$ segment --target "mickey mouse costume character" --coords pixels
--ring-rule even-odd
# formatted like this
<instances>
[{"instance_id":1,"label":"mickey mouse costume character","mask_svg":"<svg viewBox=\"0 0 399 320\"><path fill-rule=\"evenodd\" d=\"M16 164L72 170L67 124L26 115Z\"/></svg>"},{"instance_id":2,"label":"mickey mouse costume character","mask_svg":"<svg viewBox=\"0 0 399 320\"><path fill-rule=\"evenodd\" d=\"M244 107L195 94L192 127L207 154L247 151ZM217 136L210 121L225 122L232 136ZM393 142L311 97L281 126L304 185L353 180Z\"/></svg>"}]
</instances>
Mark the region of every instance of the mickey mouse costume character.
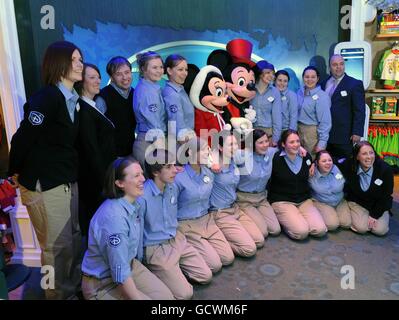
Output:
<instances>
[{"instance_id":1,"label":"mickey mouse costume character","mask_svg":"<svg viewBox=\"0 0 399 320\"><path fill-rule=\"evenodd\" d=\"M210 138L212 128L218 132L224 129L232 129L225 122L222 116L228 103L226 91L226 84L220 70L214 66L207 65L200 70L196 65L189 64L189 74L184 84L185 89L188 93L191 101L195 107L195 120L194 129L198 137L201 135L201 130L208 130L202 133L208 135L207 137L203 136L204 139Z\"/></svg>"},{"instance_id":2,"label":"mickey mouse costume character","mask_svg":"<svg viewBox=\"0 0 399 320\"><path fill-rule=\"evenodd\" d=\"M227 92L229 96L229 103L227 106L227 112L224 113L223 117L226 123L232 122L234 128L235 126L231 119L242 117L249 120L245 122L240 122L241 130L245 125L247 129L252 129L252 124L256 119L256 111L249 105L249 101L254 98L256 93L255 88L255 75L253 69L256 65L251 59L252 45L249 41L243 39L233 39L226 46L227 50L216 50L212 52L208 58L207 64L217 66L222 72L226 82L227 88Z\"/></svg>"}]
</instances>

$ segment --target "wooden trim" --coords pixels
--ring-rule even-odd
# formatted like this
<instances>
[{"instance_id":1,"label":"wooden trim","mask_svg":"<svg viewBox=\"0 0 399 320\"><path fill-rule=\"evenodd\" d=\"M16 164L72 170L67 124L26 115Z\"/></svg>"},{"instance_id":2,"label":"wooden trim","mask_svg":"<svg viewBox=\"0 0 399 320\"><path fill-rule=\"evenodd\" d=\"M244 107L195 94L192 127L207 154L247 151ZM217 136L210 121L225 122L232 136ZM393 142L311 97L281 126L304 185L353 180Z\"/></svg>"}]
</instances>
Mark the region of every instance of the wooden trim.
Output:
<instances>
[{"instance_id":1,"label":"wooden trim","mask_svg":"<svg viewBox=\"0 0 399 320\"><path fill-rule=\"evenodd\" d=\"M365 92L367 93L384 93L388 94L390 93L395 94L399 94L399 89L392 89L394 90L386 89L370 89Z\"/></svg>"},{"instance_id":2,"label":"wooden trim","mask_svg":"<svg viewBox=\"0 0 399 320\"><path fill-rule=\"evenodd\" d=\"M399 33L390 33L386 34L376 34L374 38L376 40L380 39L395 38L399 38Z\"/></svg>"}]
</instances>

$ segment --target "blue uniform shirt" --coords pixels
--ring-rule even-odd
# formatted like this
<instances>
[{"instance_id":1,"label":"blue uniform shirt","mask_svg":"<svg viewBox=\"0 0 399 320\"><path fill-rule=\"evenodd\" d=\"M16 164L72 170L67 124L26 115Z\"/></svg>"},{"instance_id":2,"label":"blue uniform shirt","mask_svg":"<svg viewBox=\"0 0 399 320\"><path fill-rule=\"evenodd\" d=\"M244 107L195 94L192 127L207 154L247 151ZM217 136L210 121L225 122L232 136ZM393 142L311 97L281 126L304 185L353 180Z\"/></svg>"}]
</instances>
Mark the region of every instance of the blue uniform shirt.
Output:
<instances>
[{"instance_id":1,"label":"blue uniform shirt","mask_svg":"<svg viewBox=\"0 0 399 320\"><path fill-rule=\"evenodd\" d=\"M118 199L109 199L103 202L93 217L90 223L88 246L82 264L82 272L100 279L112 277L113 282L121 284L132 274L131 263L134 258L141 260L143 255L143 220L142 211L137 202L132 204L122 197Z\"/></svg>"},{"instance_id":2,"label":"blue uniform shirt","mask_svg":"<svg viewBox=\"0 0 399 320\"><path fill-rule=\"evenodd\" d=\"M373 167L372 167L366 172L359 166L357 173L358 176L359 174L359 179L361 188L363 191L367 191L369 188L371 183L373 172Z\"/></svg>"},{"instance_id":3,"label":"blue uniform shirt","mask_svg":"<svg viewBox=\"0 0 399 320\"><path fill-rule=\"evenodd\" d=\"M148 179L144 184L144 194L138 200L138 201L144 212L144 247L159 244L170 239L175 237L178 224L177 221L177 187L173 184L166 184L164 191L162 193L152 179Z\"/></svg>"},{"instance_id":4,"label":"blue uniform shirt","mask_svg":"<svg viewBox=\"0 0 399 320\"><path fill-rule=\"evenodd\" d=\"M292 90L287 89L279 93L281 96L281 102L282 124L282 130L290 129L297 131L298 113L298 103L297 96Z\"/></svg>"},{"instance_id":5,"label":"blue uniform shirt","mask_svg":"<svg viewBox=\"0 0 399 320\"><path fill-rule=\"evenodd\" d=\"M68 111L70 117L72 122L74 122L74 114L75 110L79 97L79 96L74 88L71 89L73 90L70 90L64 86L62 82L57 82L57 86L60 90L61 91L65 98Z\"/></svg>"},{"instance_id":6,"label":"blue uniform shirt","mask_svg":"<svg viewBox=\"0 0 399 320\"><path fill-rule=\"evenodd\" d=\"M162 93L168 117L168 121L176 121L176 133L174 133L177 137L181 134L185 134L189 131L194 130L194 107L185 91L183 86L167 81Z\"/></svg>"},{"instance_id":7,"label":"blue uniform shirt","mask_svg":"<svg viewBox=\"0 0 399 320\"><path fill-rule=\"evenodd\" d=\"M284 150L280 153L280 156L283 156L289 168L294 174L298 174L301 169L302 165L303 158L298 154L296 156L294 160L291 160L288 156ZM309 166L311 165L310 160L306 160L309 161Z\"/></svg>"},{"instance_id":8,"label":"blue uniform shirt","mask_svg":"<svg viewBox=\"0 0 399 320\"><path fill-rule=\"evenodd\" d=\"M249 161L252 161L252 169L246 174L242 174L237 188L240 191L250 193L258 193L262 192L266 190L266 186L271 175L272 169L272 162L274 154L279 150L276 148L269 147L265 155L261 155L254 152L244 151L249 153ZM240 165L237 166L240 167Z\"/></svg>"},{"instance_id":9,"label":"blue uniform shirt","mask_svg":"<svg viewBox=\"0 0 399 320\"><path fill-rule=\"evenodd\" d=\"M136 119L138 133L145 133L151 129L159 129L166 133L167 129L167 124L165 106L161 93L161 89L159 85L143 78L141 78L134 92L133 103L133 108Z\"/></svg>"},{"instance_id":10,"label":"blue uniform shirt","mask_svg":"<svg viewBox=\"0 0 399 320\"><path fill-rule=\"evenodd\" d=\"M317 125L318 141L318 147L325 149L329 137L329 133L332 125L331 122L331 114L330 110L331 104L331 100L327 93L322 90L320 86L316 86L316 88L312 89L308 94L304 95L304 88L301 88L298 92L297 97L298 95L299 113L298 122L307 125Z\"/></svg>"},{"instance_id":11,"label":"blue uniform shirt","mask_svg":"<svg viewBox=\"0 0 399 320\"><path fill-rule=\"evenodd\" d=\"M208 213L210 205L210 197L213 185L214 175L209 169L204 166L201 166L201 171L199 175L188 163L184 167L184 171L177 174L175 180L175 184L177 185L179 193L178 198L178 210L177 214L178 220L185 220L198 218Z\"/></svg>"},{"instance_id":12,"label":"blue uniform shirt","mask_svg":"<svg viewBox=\"0 0 399 320\"><path fill-rule=\"evenodd\" d=\"M104 115L107 110L107 106L105 101L101 96L97 96L95 100L96 106L98 110L100 110L101 114L102 112Z\"/></svg>"},{"instance_id":13,"label":"blue uniform shirt","mask_svg":"<svg viewBox=\"0 0 399 320\"><path fill-rule=\"evenodd\" d=\"M318 201L329 205L335 207L340 203L344 195L343 191L345 180L339 169L334 164L329 174L323 176L316 167L314 176L309 179L309 181L312 191L311 190L312 197Z\"/></svg>"},{"instance_id":14,"label":"blue uniform shirt","mask_svg":"<svg viewBox=\"0 0 399 320\"><path fill-rule=\"evenodd\" d=\"M254 128L258 127L273 128L273 141L277 141L280 139L282 126L281 102L280 93L274 86L271 85L270 84L263 94L260 94L258 90L256 92L256 96L251 100L251 104L256 112L256 121L254 124Z\"/></svg>"},{"instance_id":15,"label":"blue uniform shirt","mask_svg":"<svg viewBox=\"0 0 399 320\"><path fill-rule=\"evenodd\" d=\"M211 209L213 211L220 209L231 208L236 200L237 195L236 191L240 178L239 171L237 167L233 161L227 168L223 167L221 171L215 175L213 186L210 199Z\"/></svg>"}]
</instances>

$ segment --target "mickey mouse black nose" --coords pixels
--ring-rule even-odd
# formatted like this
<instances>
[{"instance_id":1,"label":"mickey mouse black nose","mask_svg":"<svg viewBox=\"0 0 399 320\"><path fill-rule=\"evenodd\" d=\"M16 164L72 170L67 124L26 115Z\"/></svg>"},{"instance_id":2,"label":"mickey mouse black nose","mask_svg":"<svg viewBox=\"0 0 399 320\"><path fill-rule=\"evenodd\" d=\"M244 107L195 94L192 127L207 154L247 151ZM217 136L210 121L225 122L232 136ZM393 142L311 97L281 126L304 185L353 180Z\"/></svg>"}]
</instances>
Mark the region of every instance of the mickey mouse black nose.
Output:
<instances>
[{"instance_id":1,"label":"mickey mouse black nose","mask_svg":"<svg viewBox=\"0 0 399 320\"><path fill-rule=\"evenodd\" d=\"M247 90L251 91L255 91L256 90L255 83L251 82L249 84L248 82L247 89Z\"/></svg>"}]
</instances>

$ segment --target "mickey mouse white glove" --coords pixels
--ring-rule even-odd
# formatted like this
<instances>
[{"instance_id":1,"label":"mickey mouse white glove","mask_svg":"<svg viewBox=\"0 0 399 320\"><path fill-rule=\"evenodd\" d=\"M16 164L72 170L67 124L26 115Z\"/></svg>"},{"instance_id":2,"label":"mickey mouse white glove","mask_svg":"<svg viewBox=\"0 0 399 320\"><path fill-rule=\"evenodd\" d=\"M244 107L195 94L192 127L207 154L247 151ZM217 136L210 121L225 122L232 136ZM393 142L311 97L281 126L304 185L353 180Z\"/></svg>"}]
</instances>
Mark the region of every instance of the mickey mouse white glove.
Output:
<instances>
[{"instance_id":1,"label":"mickey mouse white glove","mask_svg":"<svg viewBox=\"0 0 399 320\"><path fill-rule=\"evenodd\" d=\"M253 124L256 120L256 112L251 104L249 107L250 108L244 109L245 114L245 118L252 122Z\"/></svg>"},{"instance_id":2,"label":"mickey mouse white glove","mask_svg":"<svg viewBox=\"0 0 399 320\"><path fill-rule=\"evenodd\" d=\"M247 134L253 130L253 126L251 121L245 118L239 117L240 118L236 117L237 118L231 118L230 121L233 127L238 133L246 135Z\"/></svg>"},{"instance_id":3,"label":"mickey mouse white glove","mask_svg":"<svg viewBox=\"0 0 399 320\"><path fill-rule=\"evenodd\" d=\"M229 124L225 124L223 127L223 130L228 131L230 131L232 128L233 127Z\"/></svg>"}]
</instances>

